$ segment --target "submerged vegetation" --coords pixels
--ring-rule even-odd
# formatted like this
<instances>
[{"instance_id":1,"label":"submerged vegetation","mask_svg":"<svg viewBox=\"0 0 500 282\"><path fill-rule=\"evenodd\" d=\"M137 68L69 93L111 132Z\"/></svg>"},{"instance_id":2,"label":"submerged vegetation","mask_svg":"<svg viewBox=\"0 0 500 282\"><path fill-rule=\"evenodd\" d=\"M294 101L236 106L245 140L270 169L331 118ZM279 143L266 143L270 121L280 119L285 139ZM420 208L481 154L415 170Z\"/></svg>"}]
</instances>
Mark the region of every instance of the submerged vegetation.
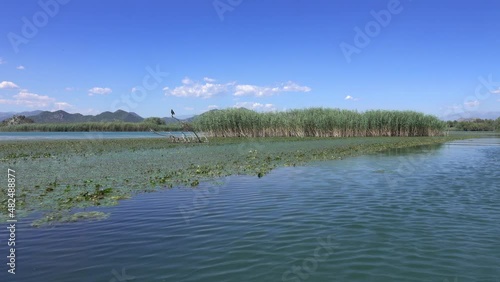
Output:
<instances>
[{"instance_id":1,"label":"submerged vegetation","mask_svg":"<svg viewBox=\"0 0 500 282\"><path fill-rule=\"evenodd\" d=\"M180 186L195 187L207 180L230 175L244 174L262 177L276 167L300 165L313 160L333 160L351 156L397 148L436 144L452 140L469 138L466 136L449 136L445 137L411 137L321 138L212 138L209 143L192 143L188 144L168 143L162 138L136 139L112 139L44 141L0 141L0 164L15 170L18 176L16 184L16 210L20 217L36 211L44 213L41 219L36 221L34 225L64 222L80 219L101 218L102 214L72 214L76 211L90 207L116 205L119 200L126 199L135 193ZM7 220L7 209L0 211L0 222ZM7 206L6 194L0 194L0 205Z\"/></svg>"},{"instance_id":2,"label":"submerged vegetation","mask_svg":"<svg viewBox=\"0 0 500 282\"><path fill-rule=\"evenodd\" d=\"M70 213L51 213L47 214L41 218L36 220L32 224L33 227L38 227L49 224L53 222L59 222L64 223L80 221L85 220L89 221L92 220L100 220L108 218L110 215L102 212L92 211L90 212L77 212L72 214Z\"/></svg>"},{"instance_id":3,"label":"submerged vegetation","mask_svg":"<svg viewBox=\"0 0 500 282\"><path fill-rule=\"evenodd\" d=\"M336 109L318 108L280 112L259 113L241 108L210 111L201 115L194 120L194 125L197 130L205 132L209 136L218 137L342 137L411 136L437 136L442 134L447 124L433 116L411 111L397 111L373 110L361 113L356 111Z\"/></svg>"}]
</instances>

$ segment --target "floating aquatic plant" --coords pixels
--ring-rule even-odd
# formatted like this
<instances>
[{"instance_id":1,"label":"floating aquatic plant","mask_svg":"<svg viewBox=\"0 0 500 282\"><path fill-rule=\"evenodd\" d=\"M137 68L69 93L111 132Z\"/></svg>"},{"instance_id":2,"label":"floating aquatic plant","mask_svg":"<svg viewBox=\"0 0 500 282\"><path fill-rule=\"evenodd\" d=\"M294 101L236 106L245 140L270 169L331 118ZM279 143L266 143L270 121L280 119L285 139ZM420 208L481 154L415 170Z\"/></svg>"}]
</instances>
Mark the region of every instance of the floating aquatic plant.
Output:
<instances>
[{"instance_id":1,"label":"floating aquatic plant","mask_svg":"<svg viewBox=\"0 0 500 282\"><path fill-rule=\"evenodd\" d=\"M91 211L89 212L79 212L72 214L67 213L55 212L47 214L41 218L34 221L30 226L36 227L40 227L51 224L56 223L66 223L79 221L98 220L102 220L108 218L110 214L106 213L97 211Z\"/></svg>"},{"instance_id":2,"label":"floating aquatic plant","mask_svg":"<svg viewBox=\"0 0 500 282\"><path fill-rule=\"evenodd\" d=\"M315 160L330 160L395 148L401 148L429 144L436 144L467 137L448 136L450 137L336 138L274 138L258 139L232 138L212 139L210 143L196 144L170 144L161 139L121 139L103 140L99 142L76 140L50 141L32 141L0 142L0 162L5 166L16 170L18 174L16 202L19 214L26 214L36 211L48 212L46 220L59 221L62 217L50 212L64 213L76 208L116 205L119 200L131 197L134 193L152 191L179 186L195 188L204 181L230 175L244 174L263 177L274 168L281 166L294 166ZM7 200L5 193L0 195L0 203L5 207ZM51 158L38 158L32 159L30 155L44 155L50 154ZM25 152L26 157L5 158L21 152ZM0 220L6 221L6 210L1 210ZM129 148L138 148L134 152ZM93 153L100 151L100 156Z\"/></svg>"}]
</instances>

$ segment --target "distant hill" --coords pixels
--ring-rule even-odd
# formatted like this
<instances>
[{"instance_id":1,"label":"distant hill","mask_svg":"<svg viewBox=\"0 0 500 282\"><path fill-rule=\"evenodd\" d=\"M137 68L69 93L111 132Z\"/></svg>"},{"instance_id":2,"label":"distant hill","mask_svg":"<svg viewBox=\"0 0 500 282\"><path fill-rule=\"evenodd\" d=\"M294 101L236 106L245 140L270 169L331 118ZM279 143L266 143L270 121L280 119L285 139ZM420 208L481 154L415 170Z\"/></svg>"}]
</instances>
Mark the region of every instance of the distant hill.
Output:
<instances>
[{"instance_id":1,"label":"distant hill","mask_svg":"<svg viewBox=\"0 0 500 282\"><path fill-rule=\"evenodd\" d=\"M52 111L47 111L35 110L37 111L23 112L0 112L0 122L8 119L16 115L23 115L31 119L36 123L71 123L94 122L110 122L114 121L133 122L142 122L144 118L133 112L127 112L122 110L118 110L114 112L107 111L96 115L83 115L79 113L71 113L61 110L50 112ZM186 122L191 122L200 115L197 115L189 117L180 115L179 120ZM166 124L171 124L179 122L171 117L164 117L161 119L165 120Z\"/></svg>"},{"instance_id":2,"label":"distant hill","mask_svg":"<svg viewBox=\"0 0 500 282\"><path fill-rule=\"evenodd\" d=\"M472 111L470 112L466 112L458 114L453 114L445 116L444 115L441 119L446 121L450 120L451 121L455 120L460 121L464 120L483 119L492 119L494 120L500 117L500 112L480 112Z\"/></svg>"},{"instance_id":3,"label":"distant hill","mask_svg":"<svg viewBox=\"0 0 500 282\"><path fill-rule=\"evenodd\" d=\"M61 110L53 112L48 111L44 111L36 115L28 116L36 123L65 123L80 122L84 122L89 121L92 116L85 116L81 114L77 113L75 114L71 114Z\"/></svg>"},{"instance_id":4,"label":"distant hill","mask_svg":"<svg viewBox=\"0 0 500 282\"><path fill-rule=\"evenodd\" d=\"M0 112L0 122L10 118L14 116L14 115L18 115L29 116L36 115L42 112L41 110L37 110L33 111L17 112Z\"/></svg>"},{"instance_id":5,"label":"distant hill","mask_svg":"<svg viewBox=\"0 0 500 282\"><path fill-rule=\"evenodd\" d=\"M79 113L72 114L61 110L59 110L54 112L46 111L41 112L35 115L29 116L35 123L68 123L91 122L110 122L114 121L135 122L141 122L143 118L136 114L131 112L130 113L122 110L118 110L114 112L104 112L95 116L91 115L83 115Z\"/></svg>"},{"instance_id":6,"label":"distant hill","mask_svg":"<svg viewBox=\"0 0 500 282\"><path fill-rule=\"evenodd\" d=\"M189 118L184 119L183 121L187 122L191 122L195 120L193 119L195 119L200 115L195 115Z\"/></svg>"},{"instance_id":7,"label":"distant hill","mask_svg":"<svg viewBox=\"0 0 500 282\"><path fill-rule=\"evenodd\" d=\"M165 120L166 124L174 123L178 123L178 121L171 117L164 117L161 119ZM199 115L195 115L193 116L188 118L182 119L184 118L177 118L180 120L184 122L191 122Z\"/></svg>"},{"instance_id":8,"label":"distant hill","mask_svg":"<svg viewBox=\"0 0 500 282\"><path fill-rule=\"evenodd\" d=\"M175 123L179 122L178 121L170 117L164 117L161 119L165 120L166 124Z\"/></svg>"},{"instance_id":9,"label":"distant hill","mask_svg":"<svg viewBox=\"0 0 500 282\"><path fill-rule=\"evenodd\" d=\"M90 121L95 122L110 122L114 121L135 122L140 122L144 120L145 119L136 114L132 112L127 112L122 110L118 110L114 112L113 113L108 111L102 113L93 117L92 117Z\"/></svg>"}]
</instances>

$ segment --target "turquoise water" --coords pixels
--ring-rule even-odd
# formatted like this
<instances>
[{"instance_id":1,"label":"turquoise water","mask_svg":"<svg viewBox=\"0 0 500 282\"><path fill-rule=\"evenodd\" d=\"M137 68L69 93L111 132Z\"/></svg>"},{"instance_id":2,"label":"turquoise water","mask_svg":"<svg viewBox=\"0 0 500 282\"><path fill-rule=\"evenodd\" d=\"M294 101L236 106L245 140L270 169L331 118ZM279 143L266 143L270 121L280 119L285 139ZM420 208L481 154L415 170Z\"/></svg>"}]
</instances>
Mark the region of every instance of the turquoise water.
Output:
<instances>
[{"instance_id":1,"label":"turquoise water","mask_svg":"<svg viewBox=\"0 0 500 282\"><path fill-rule=\"evenodd\" d=\"M0 132L0 141L15 140L58 140L81 139L104 139L127 138L165 138L165 137L149 132ZM181 132L160 132L163 134L168 135L172 135L176 137L181 137L183 136ZM192 133L186 131L185 135L189 137L192 136Z\"/></svg>"},{"instance_id":2,"label":"turquoise water","mask_svg":"<svg viewBox=\"0 0 500 282\"><path fill-rule=\"evenodd\" d=\"M399 150L335 161L313 163L307 166L276 169L264 177L234 176L203 184L197 189L180 188L139 195L115 207L94 209L111 213L104 221L63 224L38 229L29 227L30 217L18 223L18 263L15 277L7 276L5 264L0 281L341 281L500 281L500 138L483 138L448 143L443 145ZM7 238L6 230L1 228L0 238ZM4 240L0 252L7 255Z\"/></svg>"}]
</instances>

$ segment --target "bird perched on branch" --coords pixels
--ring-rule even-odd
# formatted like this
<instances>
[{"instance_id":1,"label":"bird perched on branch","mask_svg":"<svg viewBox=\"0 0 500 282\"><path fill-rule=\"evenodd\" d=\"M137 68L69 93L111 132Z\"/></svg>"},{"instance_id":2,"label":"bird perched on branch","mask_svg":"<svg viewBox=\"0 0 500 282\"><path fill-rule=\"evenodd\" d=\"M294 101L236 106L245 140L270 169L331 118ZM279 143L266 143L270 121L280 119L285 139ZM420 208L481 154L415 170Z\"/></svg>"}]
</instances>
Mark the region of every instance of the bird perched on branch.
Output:
<instances>
[{"instance_id":1,"label":"bird perched on branch","mask_svg":"<svg viewBox=\"0 0 500 282\"><path fill-rule=\"evenodd\" d=\"M171 109L171 113L172 117L175 115L175 111L174 113L173 109Z\"/></svg>"}]
</instances>

